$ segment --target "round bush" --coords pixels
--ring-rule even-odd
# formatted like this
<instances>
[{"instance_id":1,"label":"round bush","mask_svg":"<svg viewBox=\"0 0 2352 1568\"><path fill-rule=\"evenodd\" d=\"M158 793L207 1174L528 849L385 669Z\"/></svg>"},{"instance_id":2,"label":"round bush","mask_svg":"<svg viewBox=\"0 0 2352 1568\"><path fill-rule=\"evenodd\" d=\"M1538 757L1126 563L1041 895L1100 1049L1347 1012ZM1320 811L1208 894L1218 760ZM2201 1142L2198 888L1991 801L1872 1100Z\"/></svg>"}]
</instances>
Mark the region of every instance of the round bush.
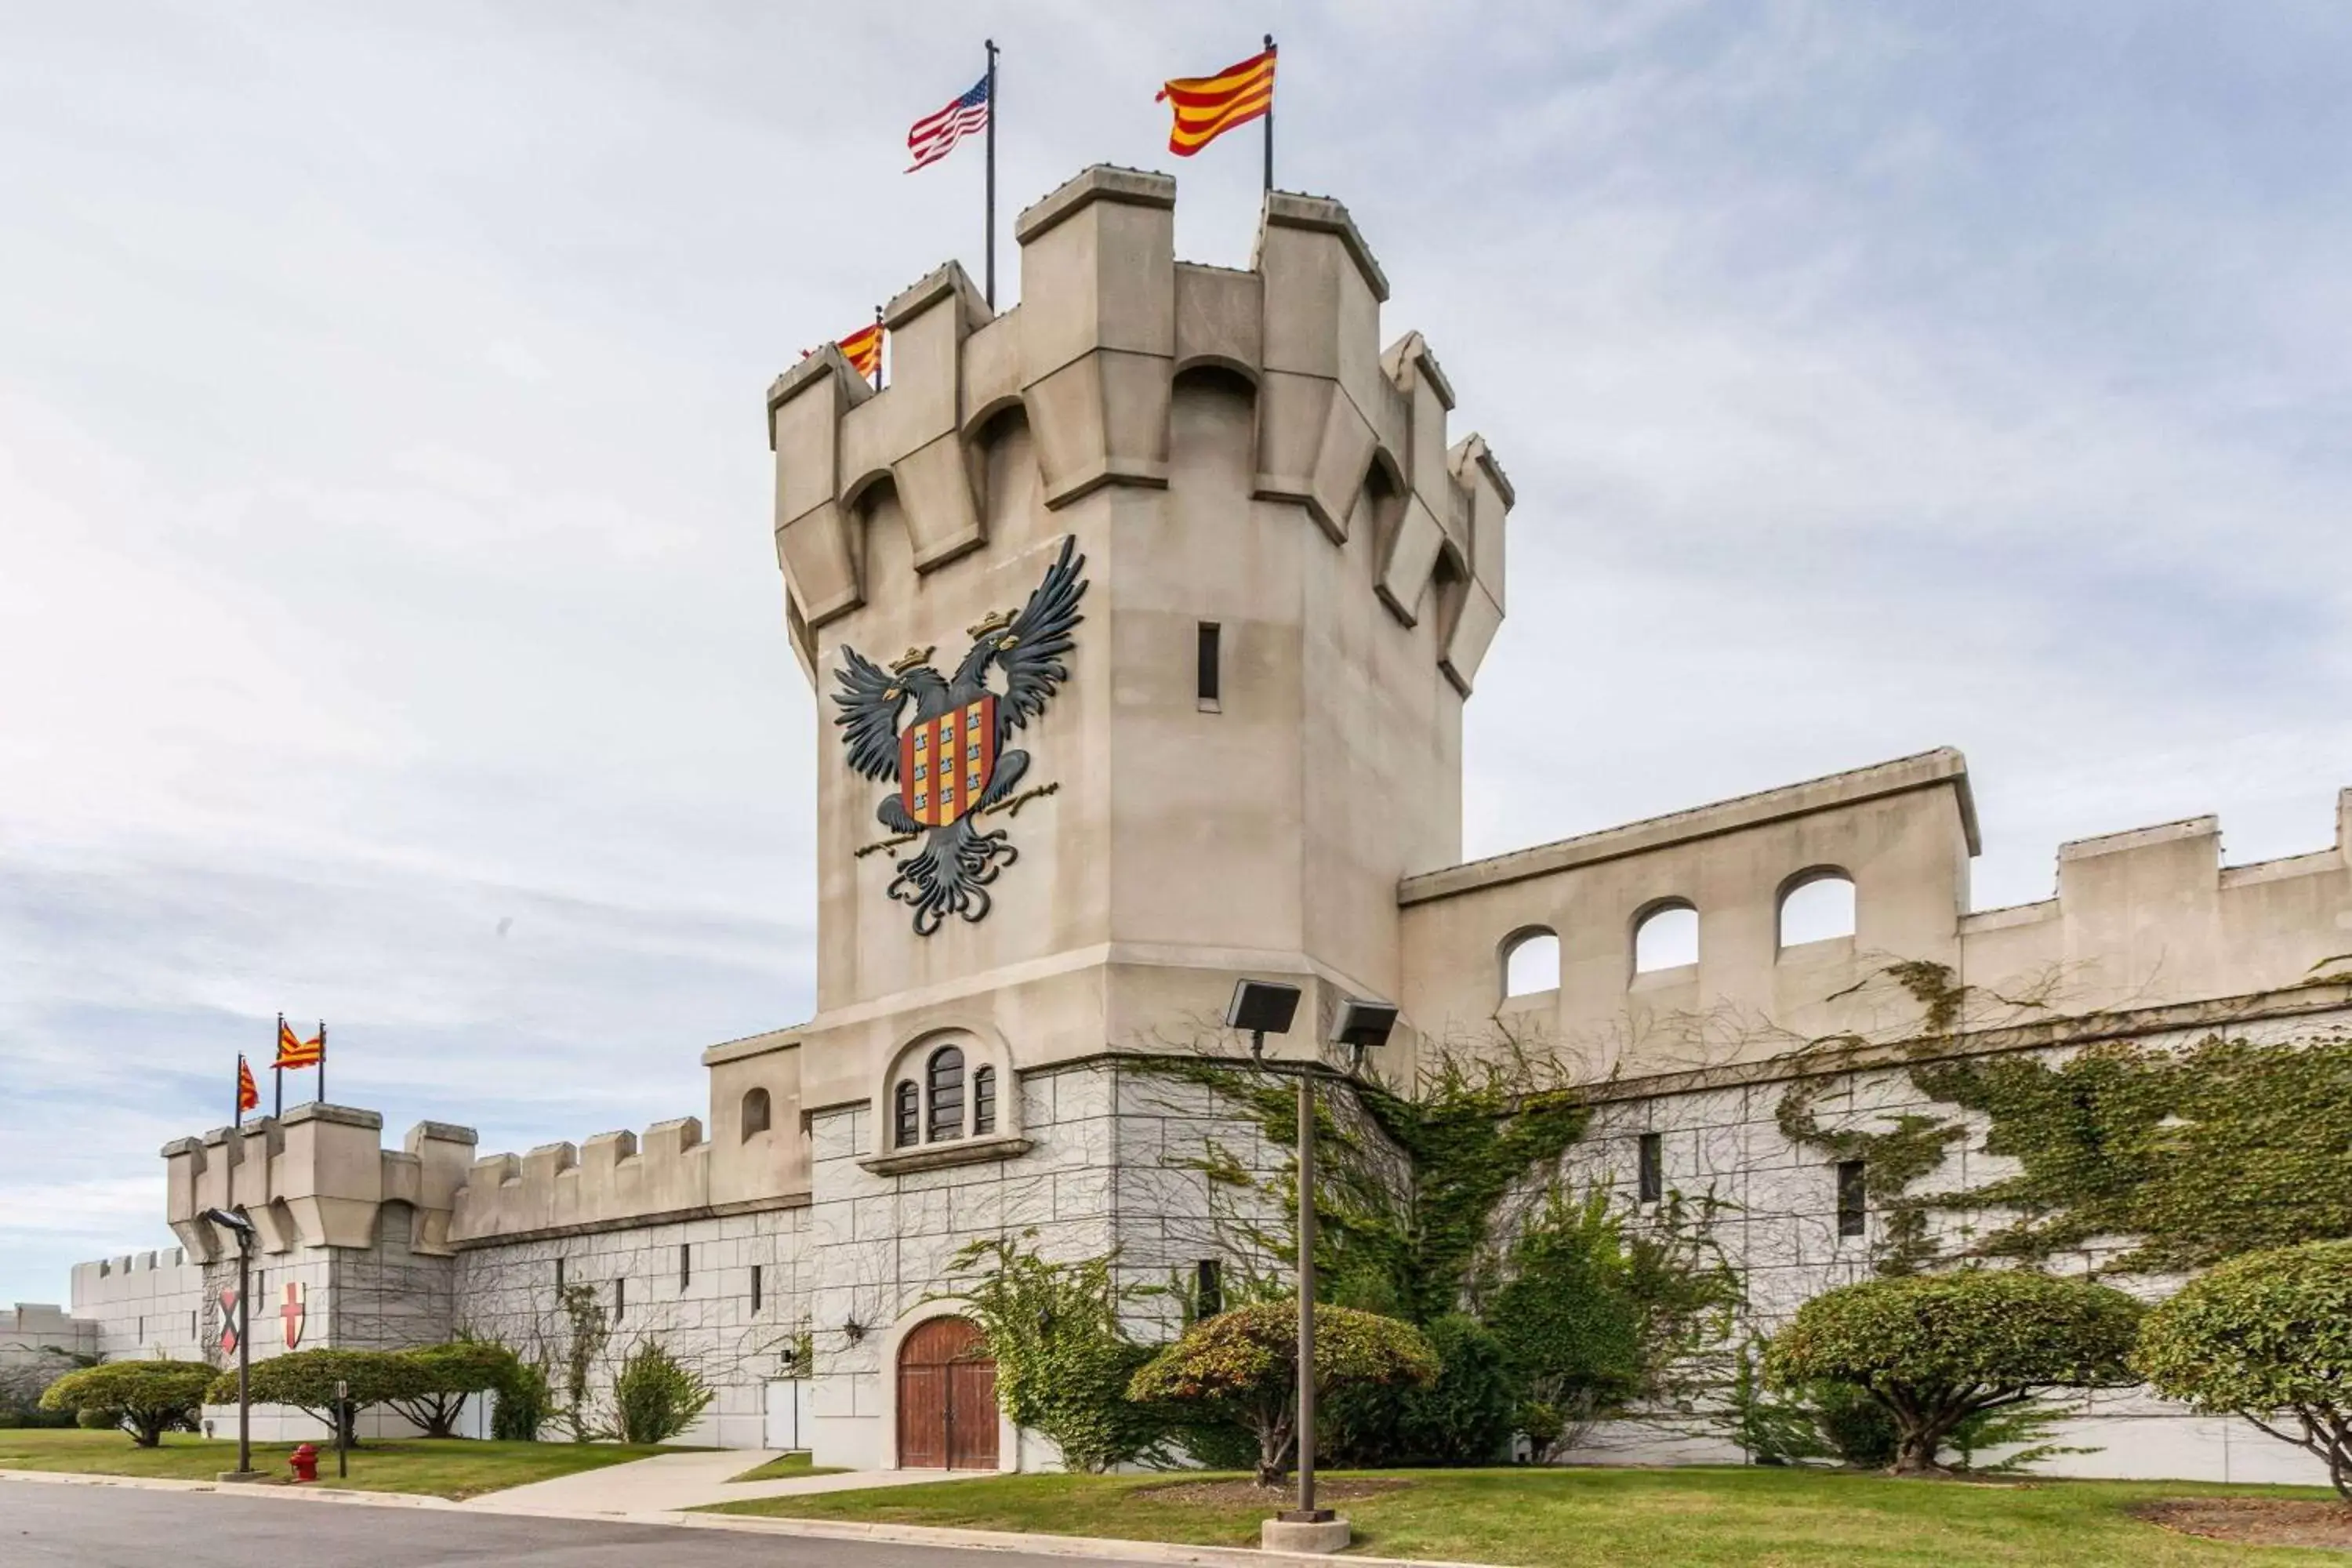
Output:
<instances>
[{"instance_id":1,"label":"round bush","mask_svg":"<svg viewBox=\"0 0 2352 1568\"><path fill-rule=\"evenodd\" d=\"M2215 1267L2148 1313L2132 1363L2157 1391L2207 1413L2240 1415L2270 1435L2305 1449L2328 1465L2332 1484L2352 1502L2352 1240L2338 1239L2251 1253Z\"/></svg>"},{"instance_id":2,"label":"round bush","mask_svg":"<svg viewBox=\"0 0 2352 1568\"><path fill-rule=\"evenodd\" d=\"M1824 1293L1805 1303L1772 1341L1764 1363L1767 1381L1778 1390L1795 1391L1815 1381L1848 1384L1864 1391L1895 1419L1896 1441L1893 1468L1900 1473L1929 1470L1947 1436L1975 1412L2022 1403L2041 1389L2119 1385L2134 1381L2127 1362L2144 1309L2131 1298L2102 1284L2019 1270L1974 1270L1957 1274L1873 1279Z\"/></svg>"}]
</instances>

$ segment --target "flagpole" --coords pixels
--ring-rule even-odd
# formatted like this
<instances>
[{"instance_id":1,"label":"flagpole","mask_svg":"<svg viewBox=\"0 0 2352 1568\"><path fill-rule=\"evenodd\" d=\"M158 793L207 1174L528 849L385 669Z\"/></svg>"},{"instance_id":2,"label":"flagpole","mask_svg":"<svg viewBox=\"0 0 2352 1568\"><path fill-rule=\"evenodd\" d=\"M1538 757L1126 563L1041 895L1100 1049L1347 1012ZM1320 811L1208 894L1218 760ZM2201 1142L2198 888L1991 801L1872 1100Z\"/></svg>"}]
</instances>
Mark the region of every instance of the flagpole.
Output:
<instances>
[{"instance_id":1,"label":"flagpole","mask_svg":"<svg viewBox=\"0 0 2352 1568\"><path fill-rule=\"evenodd\" d=\"M233 1091L234 1109L233 1117L233 1130L241 1131L244 1100L243 1087L247 1070L246 1059L241 1053L238 1058L238 1069Z\"/></svg>"},{"instance_id":2,"label":"flagpole","mask_svg":"<svg viewBox=\"0 0 2352 1568\"><path fill-rule=\"evenodd\" d=\"M995 197L995 151L997 118L998 48L992 39L984 40L987 60L987 83L988 114L986 128L985 239L984 299L992 310L994 304L996 258L994 217Z\"/></svg>"},{"instance_id":3,"label":"flagpole","mask_svg":"<svg viewBox=\"0 0 2352 1568\"><path fill-rule=\"evenodd\" d=\"M876 329L874 386L878 393L883 388L884 309L879 303L874 307L874 318Z\"/></svg>"},{"instance_id":4,"label":"flagpole","mask_svg":"<svg viewBox=\"0 0 2352 1568\"><path fill-rule=\"evenodd\" d=\"M284 1014L278 1014L279 1044L277 1047L277 1055L273 1058L273 1119L282 1121L283 1102L283 1068L277 1064L277 1056L282 1056L282 1041L286 1028Z\"/></svg>"},{"instance_id":5,"label":"flagpole","mask_svg":"<svg viewBox=\"0 0 2352 1568\"><path fill-rule=\"evenodd\" d=\"M1272 94L1269 90L1266 111L1264 120L1264 166L1263 189L1270 193L1274 188L1274 107ZM1274 36L1269 33L1264 36L1265 51L1269 57L1277 53Z\"/></svg>"},{"instance_id":6,"label":"flagpole","mask_svg":"<svg viewBox=\"0 0 2352 1568\"><path fill-rule=\"evenodd\" d=\"M326 1058L326 1026L321 1018L319 1027L320 1056L317 1066L316 1098L318 1103L324 1104L326 1100L324 1090L324 1064Z\"/></svg>"}]
</instances>

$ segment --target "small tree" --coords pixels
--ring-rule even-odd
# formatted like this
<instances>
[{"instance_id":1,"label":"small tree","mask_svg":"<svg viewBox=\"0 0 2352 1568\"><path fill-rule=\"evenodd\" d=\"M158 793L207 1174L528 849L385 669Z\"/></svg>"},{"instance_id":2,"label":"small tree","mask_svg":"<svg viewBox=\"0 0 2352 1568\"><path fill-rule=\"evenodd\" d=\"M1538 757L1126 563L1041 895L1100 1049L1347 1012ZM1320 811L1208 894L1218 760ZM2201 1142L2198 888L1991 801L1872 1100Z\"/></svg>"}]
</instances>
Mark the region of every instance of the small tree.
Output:
<instances>
[{"instance_id":1,"label":"small tree","mask_svg":"<svg viewBox=\"0 0 2352 1568\"><path fill-rule=\"evenodd\" d=\"M2021 1404L2052 1388L2123 1385L2134 1381L2126 1363L2143 1310L2133 1299L2106 1286L2022 1271L1973 1271L1951 1275L1882 1278L1835 1289L1810 1300L1772 1340L1764 1366L1770 1386L1789 1393L1819 1381L1858 1387L1892 1416L1896 1427L1893 1471L1918 1475L1937 1468L1937 1454L1956 1428L1976 1413Z\"/></svg>"},{"instance_id":2,"label":"small tree","mask_svg":"<svg viewBox=\"0 0 2352 1568\"><path fill-rule=\"evenodd\" d=\"M407 1387L386 1394L384 1402L434 1439L452 1437L466 1398L509 1385L520 1371L516 1356L503 1345L481 1340L460 1340L449 1343L393 1352L412 1370Z\"/></svg>"},{"instance_id":3,"label":"small tree","mask_svg":"<svg viewBox=\"0 0 2352 1568\"><path fill-rule=\"evenodd\" d=\"M288 1352L252 1363L249 1372L248 1394L256 1404L279 1404L301 1410L334 1431L337 1383L348 1384L348 1405L344 1412L344 1440L356 1443L352 1419L359 1410L417 1397L424 1374L403 1352L329 1348ZM206 1397L211 1404L230 1404L237 1399L236 1372L231 1369L214 1379Z\"/></svg>"},{"instance_id":4,"label":"small tree","mask_svg":"<svg viewBox=\"0 0 2352 1568\"><path fill-rule=\"evenodd\" d=\"M667 1442L690 1426L711 1402L716 1393L700 1376L672 1355L660 1340L649 1336L638 1342L629 1352L614 1382L613 1394L621 1441L631 1444L654 1445Z\"/></svg>"},{"instance_id":5,"label":"small tree","mask_svg":"<svg viewBox=\"0 0 2352 1568\"><path fill-rule=\"evenodd\" d=\"M168 1361L112 1362L69 1372L50 1384L41 1395L40 1407L51 1411L73 1410L83 1426L96 1427L121 1426L140 1447L156 1447L164 1430L194 1430L212 1370L202 1363Z\"/></svg>"},{"instance_id":6,"label":"small tree","mask_svg":"<svg viewBox=\"0 0 2352 1568\"><path fill-rule=\"evenodd\" d=\"M1244 1307L1200 1321L1137 1372L1129 1387L1130 1399L1194 1407L1204 1418L1231 1418L1257 1438L1257 1478L1261 1485L1278 1486L1289 1464L1297 1417L1297 1306L1271 1301ZM1438 1374L1438 1360L1423 1335L1405 1323L1352 1309L1321 1305L1317 1313L1315 1374L1318 1392L1364 1384L1427 1386Z\"/></svg>"},{"instance_id":7,"label":"small tree","mask_svg":"<svg viewBox=\"0 0 2352 1568\"><path fill-rule=\"evenodd\" d=\"M2325 1462L2338 1496L2352 1503L2352 1239L2312 1243L2246 1254L2198 1277L2148 1315L2132 1363L2157 1391L2206 1413L2239 1415L2267 1435L2305 1449Z\"/></svg>"},{"instance_id":8,"label":"small tree","mask_svg":"<svg viewBox=\"0 0 2352 1568\"><path fill-rule=\"evenodd\" d=\"M1049 1261L1003 1237L971 1243L958 1254L952 1270L968 1280L955 1292L977 1324L996 1368L996 1394L1003 1410L1019 1426L1041 1432L1055 1443L1068 1468L1096 1474L1153 1452L1168 1434L1151 1408L1129 1400L1127 1387L1153 1351L1132 1341L1119 1321L1119 1304L1143 1293L1140 1287L1121 1288L1115 1282L1113 1255L1066 1264Z\"/></svg>"},{"instance_id":9,"label":"small tree","mask_svg":"<svg viewBox=\"0 0 2352 1568\"><path fill-rule=\"evenodd\" d=\"M541 1426L551 1418L553 1397L548 1369L543 1362L518 1360L509 1377L496 1388L497 1398L492 1415L492 1437L504 1441L533 1442L540 1439Z\"/></svg>"}]
</instances>

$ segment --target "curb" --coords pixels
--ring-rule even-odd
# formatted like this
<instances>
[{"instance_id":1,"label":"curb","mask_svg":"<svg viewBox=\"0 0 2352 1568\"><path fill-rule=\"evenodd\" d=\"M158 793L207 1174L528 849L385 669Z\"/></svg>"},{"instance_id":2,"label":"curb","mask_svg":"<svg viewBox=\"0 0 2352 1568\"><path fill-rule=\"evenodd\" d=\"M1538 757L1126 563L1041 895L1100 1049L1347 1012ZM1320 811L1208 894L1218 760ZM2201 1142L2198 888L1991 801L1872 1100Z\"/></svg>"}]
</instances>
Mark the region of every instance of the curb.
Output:
<instances>
[{"instance_id":1,"label":"curb","mask_svg":"<svg viewBox=\"0 0 2352 1568\"><path fill-rule=\"evenodd\" d=\"M604 1512L498 1507L496 1492L462 1501L421 1495L363 1491L319 1486L282 1487L83 1473L0 1469L0 1481L109 1487L368 1507L416 1508L509 1517L561 1518L586 1522L648 1525L1048 1556L1223 1568L1266 1568L1273 1564L1347 1564L1350 1568L1498 1568L1494 1563L1265 1552L1260 1549L909 1525L682 1511Z\"/></svg>"}]
</instances>

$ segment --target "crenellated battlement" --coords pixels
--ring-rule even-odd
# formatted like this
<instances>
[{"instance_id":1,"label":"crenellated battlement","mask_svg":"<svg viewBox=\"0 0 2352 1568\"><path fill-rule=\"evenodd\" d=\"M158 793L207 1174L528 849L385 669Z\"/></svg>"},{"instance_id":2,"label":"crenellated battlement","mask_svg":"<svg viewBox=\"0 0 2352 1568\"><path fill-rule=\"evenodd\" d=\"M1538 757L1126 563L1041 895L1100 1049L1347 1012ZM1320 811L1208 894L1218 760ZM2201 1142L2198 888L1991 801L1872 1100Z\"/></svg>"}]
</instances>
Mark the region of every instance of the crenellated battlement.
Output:
<instances>
[{"instance_id":1,"label":"crenellated battlement","mask_svg":"<svg viewBox=\"0 0 2352 1568\"><path fill-rule=\"evenodd\" d=\"M522 1155L500 1152L474 1161L455 1200L450 1239L457 1244L616 1223L682 1217L711 1211L711 1144L704 1139L702 1121L691 1116L654 1123L641 1135L625 1130L597 1134L576 1145L568 1141L538 1146Z\"/></svg>"},{"instance_id":2,"label":"crenellated battlement","mask_svg":"<svg viewBox=\"0 0 2352 1568\"><path fill-rule=\"evenodd\" d=\"M1774 1056L1811 1038L1872 1036L1916 1019L1916 1005L1871 983L1900 960L1941 964L1992 1013L2047 1018L2195 1004L2315 987L2333 995L2352 981L2352 789L2338 794L2333 847L2265 863L2224 866L2218 819L2210 816L2068 843L2058 849L2056 896L2031 904L1972 912L1968 873L1979 841L1964 759L1946 749L1404 879L1408 1015L1431 1032L1504 1023L1516 1038L1547 1037L1583 1055L1595 1073L1643 1074L1712 1060ZM1780 922L1785 900L1825 878L1852 884L1852 934L1791 941ZM1676 908L1696 913L1695 961L1646 970L1638 961L1638 931L1652 914ZM1532 934L1558 941L1558 987L1506 995L1509 953Z\"/></svg>"},{"instance_id":3,"label":"crenellated battlement","mask_svg":"<svg viewBox=\"0 0 2352 1568\"><path fill-rule=\"evenodd\" d=\"M1376 594L1391 615L1408 626L1440 605L1436 657L1446 677L1465 694L1504 614L1504 531L1514 491L1482 439L1448 437L1455 394L1419 332L1381 349L1379 315L1389 284L1344 206L1330 199L1275 191L1265 197L1253 264L1247 271L1179 262L1172 248L1176 182L1165 175L1097 165L1019 215L1023 303L996 316L952 261L898 295L883 312L892 340L892 383L877 393L830 344L774 381L767 401L776 468L775 540L788 584L795 648L814 679L814 630L858 608L870 597L857 509L870 489L887 480L906 518L914 571L924 574L986 544L990 530L980 437L1002 413L1021 409L1031 433L1040 504L1058 510L1108 485L1162 489L1170 483L1171 393L1178 376L1212 367L1245 380L1255 391L1253 498L1297 504L1335 544L1371 530Z\"/></svg>"},{"instance_id":4,"label":"crenellated battlement","mask_svg":"<svg viewBox=\"0 0 2352 1568\"><path fill-rule=\"evenodd\" d=\"M246 1124L173 1141L161 1150L167 1165L167 1219L191 1260L203 1262L235 1253L234 1239L200 1217L205 1210L242 1208L251 1216L265 1253L282 1254L305 1247L369 1247L376 1243L383 1205L406 1205L410 1248L428 1256L448 1252L449 1214L477 1138L470 1128L427 1121L412 1128L398 1152L379 1147L382 1116L371 1110L313 1102Z\"/></svg>"}]
</instances>

